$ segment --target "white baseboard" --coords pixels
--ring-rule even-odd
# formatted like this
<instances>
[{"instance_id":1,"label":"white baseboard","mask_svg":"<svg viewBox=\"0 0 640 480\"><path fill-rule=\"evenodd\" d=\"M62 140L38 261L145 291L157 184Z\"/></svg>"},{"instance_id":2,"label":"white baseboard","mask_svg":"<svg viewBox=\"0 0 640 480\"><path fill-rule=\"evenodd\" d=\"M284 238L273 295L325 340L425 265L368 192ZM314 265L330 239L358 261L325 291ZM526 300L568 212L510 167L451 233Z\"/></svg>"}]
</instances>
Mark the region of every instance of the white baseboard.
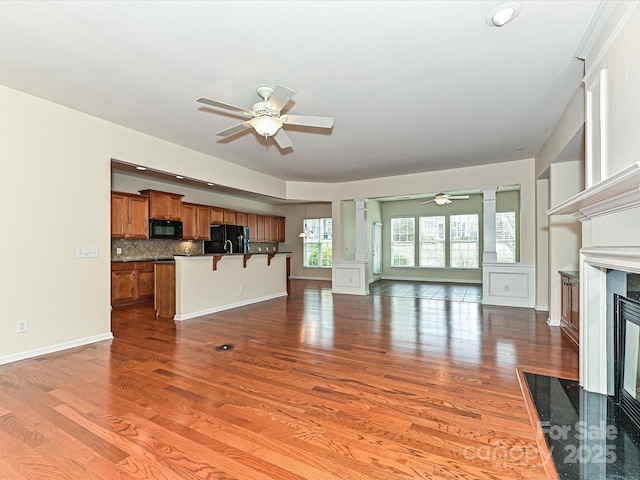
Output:
<instances>
[{"instance_id":1,"label":"white baseboard","mask_svg":"<svg viewBox=\"0 0 640 480\"><path fill-rule=\"evenodd\" d=\"M295 280L308 280L327 281L331 281L331 278L310 277L303 276L291 276L288 278Z\"/></svg>"},{"instance_id":2,"label":"white baseboard","mask_svg":"<svg viewBox=\"0 0 640 480\"><path fill-rule=\"evenodd\" d=\"M286 291L270 295L251 299L245 301L228 304L194 312L174 316L174 320L178 321L182 321L206 315L239 307L261 302L281 297L288 295Z\"/></svg>"},{"instance_id":3,"label":"white baseboard","mask_svg":"<svg viewBox=\"0 0 640 480\"><path fill-rule=\"evenodd\" d=\"M384 280L411 281L429 282L440 283L452 283L475 284L482 284L482 280L465 280L461 279L439 278L435 278L431 277L427 278L419 277L410 277L392 276L388 276L384 275L379 279Z\"/></svg>"},{"instance_id":4,"label":"white baseboard","mask_svg":"<svg viewBox=\"0 0 640 480\"><path fill-rule=\"evenodd\" d=\"M89 344L113 339L113 334L110 332L102 334L83 338L63 343L12 354L0 357L0 365L36 357L52 353L54 353Z\"/></svg>"},{"instance_id":5,"label":"white baseboard","mask_svg":"<svg viewBox=\"0 0 640 480\"><path fill-rule=\"evenodd\" d=\"M547 312L549 312L549 306L539 305L537 305L534 307L536 311Z\"/></svg>"}]
</instances>

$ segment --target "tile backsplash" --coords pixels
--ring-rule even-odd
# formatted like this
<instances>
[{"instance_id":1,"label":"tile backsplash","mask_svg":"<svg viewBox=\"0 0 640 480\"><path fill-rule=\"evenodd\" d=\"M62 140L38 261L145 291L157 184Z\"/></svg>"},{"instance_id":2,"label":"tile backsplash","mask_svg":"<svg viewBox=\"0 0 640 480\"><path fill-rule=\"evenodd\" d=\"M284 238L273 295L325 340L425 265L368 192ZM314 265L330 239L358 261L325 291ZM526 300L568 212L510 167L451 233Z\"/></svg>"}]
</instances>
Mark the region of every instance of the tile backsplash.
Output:
<instances>
[{"instance_id":1,"label":"tile backsplash","mask_svg":"<svg viewBox=\"0 0 640 480\"><path fill-rule=\"evenodd\" d=\"M118 239L112 239L111 244L111 261L117 261L162 258L167 258L176 255L202 255L204 251L204 246L202 241L187 241L160 239L140 240ZM250 242L250 253L278 252L278 243L264 242ZM121 249L119 254L117 249Z\"/></svg>"}]
</instances>

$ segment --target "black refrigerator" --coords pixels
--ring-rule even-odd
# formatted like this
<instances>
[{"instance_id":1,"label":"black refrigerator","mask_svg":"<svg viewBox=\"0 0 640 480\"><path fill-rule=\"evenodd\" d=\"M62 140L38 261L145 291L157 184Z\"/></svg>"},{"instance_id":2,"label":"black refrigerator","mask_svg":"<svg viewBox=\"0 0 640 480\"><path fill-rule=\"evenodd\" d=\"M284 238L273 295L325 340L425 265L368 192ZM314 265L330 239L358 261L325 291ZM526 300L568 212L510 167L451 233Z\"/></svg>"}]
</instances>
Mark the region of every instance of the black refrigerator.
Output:
<instances>
[{"instance_id":1,"label":"black refrigerator","mask_svg":"<svg viewBox=\"0 0 640 480\"><path fill-rule=\"evenodd\" d=\"M249 226L223 225L210 225L210 240L204 242L204 253L247 253L249 250Z\"/></svg>"}]
</instances>

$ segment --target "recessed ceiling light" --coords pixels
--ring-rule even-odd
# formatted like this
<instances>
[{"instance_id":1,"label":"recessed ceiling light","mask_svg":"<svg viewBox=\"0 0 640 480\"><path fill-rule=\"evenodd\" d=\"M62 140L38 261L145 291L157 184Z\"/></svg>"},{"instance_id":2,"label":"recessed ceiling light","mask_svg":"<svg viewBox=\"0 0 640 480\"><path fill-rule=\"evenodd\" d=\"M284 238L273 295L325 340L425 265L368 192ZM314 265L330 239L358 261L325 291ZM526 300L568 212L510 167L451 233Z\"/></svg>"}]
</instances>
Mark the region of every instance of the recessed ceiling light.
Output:
<instances>
[{"instance_id":1,"label":"recessed ceiling light","mask_svg":"<svg viewBox=\"0 0 640 480\"><path fill-rule=\"evenodd\" d=\"M521 4L516 2L508 2L500 5L490 11L486 18L487 25L501 27L515 18L520 12L522 8Z\"/></svg>"},{"instance_id":2,"label":"recessed ceiling light","mask_svg":"<svg viewBox=\"0 0 640 480\"><path fill-rule=\"evenodd\" d=\"M136 169L142 171L146 170L146 167L140 166L136 166Z\"/></svg>"},{"instance_id":3,"label":"recessed ceiling light","mask_svg":"<svg viewBox=\"0 0 640 480\"><path fill-rule=\"evenodd\" d=\"M523 151L524 149L524 147L522 146L518 146L520 147L516 147L515 150L516 151Z\"/></svg>"},{"instance_id":4,"label":"recessed ceiling light","mask_svg":"<svg viewBox=\"0 0 640 480\"><path fill-rule=\"evenodd\" d=\"M175 178L180 180L184 179L184 177L180 175L176 175L176 176Z\"/></svg>"}]
</instances>

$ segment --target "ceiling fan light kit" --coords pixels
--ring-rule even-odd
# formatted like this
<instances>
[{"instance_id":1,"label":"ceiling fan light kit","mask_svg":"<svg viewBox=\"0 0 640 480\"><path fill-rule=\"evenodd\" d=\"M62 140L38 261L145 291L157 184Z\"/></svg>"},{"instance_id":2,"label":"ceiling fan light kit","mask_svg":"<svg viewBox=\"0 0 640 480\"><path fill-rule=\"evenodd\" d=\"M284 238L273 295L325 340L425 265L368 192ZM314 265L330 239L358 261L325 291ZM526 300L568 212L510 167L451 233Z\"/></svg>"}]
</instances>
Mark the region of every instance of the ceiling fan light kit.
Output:
<instances>
[{"instance_id":1,"label":"ceiling fan light kit","mask_svg":"<svg viewBox=\"0 0 640 480\"><path fill-rule=\"evenodd\" d=\"M333 128L333 118L295 115L281 115L281 111L289 102L296 92L282 85L278 85L274 88L267 86L261 86L257 88L257 94L264 100L253 105L253 110L246 109L207 98L201 98L196 101L212 106L232 111L238 115L251 117L251 119L217 133L218 136L230 136L241 132L252 127L260 136L267 138L272 136L281 149L293 147L293 143L282 128L285 124L319 128Z\"/></svg>"},{"instance_id":2,"label":"ceiling fan light kit","mask_svg":"<svg viewBox=\"0 0 640 480\"><path fill-rule=\"evenodd\" d=\"M469 199L469 195L451 195L443 193L438 193L432 199L419 203L422 205L433 202L439 206L443 206L452 203L452 200L464 200Z\"/></svg>"}]
</instances>

